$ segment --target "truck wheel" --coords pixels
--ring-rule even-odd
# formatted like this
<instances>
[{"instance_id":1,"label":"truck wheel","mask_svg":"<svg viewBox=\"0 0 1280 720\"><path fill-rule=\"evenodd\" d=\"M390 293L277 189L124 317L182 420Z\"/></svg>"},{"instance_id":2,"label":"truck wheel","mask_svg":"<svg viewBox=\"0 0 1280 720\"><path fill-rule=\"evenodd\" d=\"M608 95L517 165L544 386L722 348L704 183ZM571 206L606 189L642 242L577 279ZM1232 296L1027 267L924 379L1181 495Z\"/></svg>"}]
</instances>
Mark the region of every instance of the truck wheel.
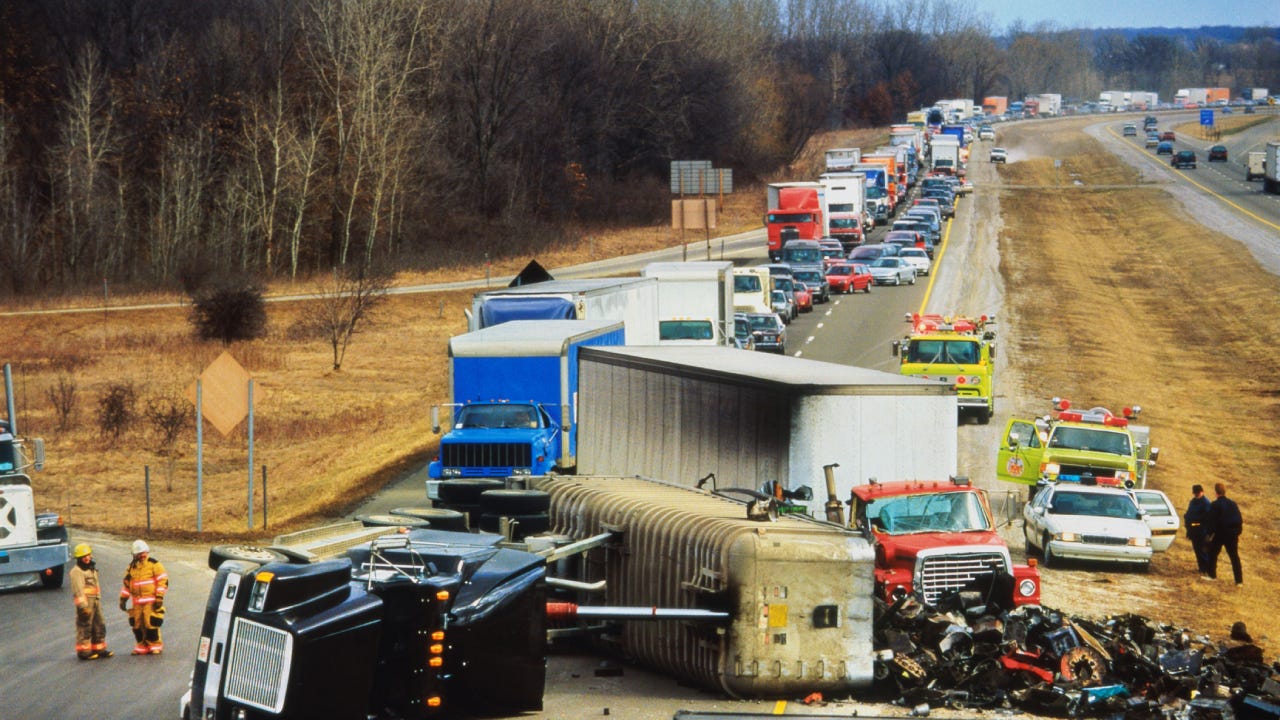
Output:
<instances>
[{"instance_id":1,"label":"truck wheel","mask_svg":"<svg viewBox=\"0 0 1280 720\"><path fill-rule=\"evenodd\" d=\"M390 510L391 514L397 516L403 516L427 521L432 529L443 530L468 531L466 517L463 513L456 510L443 508L403 507Z\"/></svg>"},{"instance_id":2,"label":"truck wheel","mask_svg":"<svg viewBox=\"0 0 1280 720\"><path fill-rule=\"evenodd\" d=\"M64 578L65 565L58 565L48 569L40 574L42 587L48 589L54 589L62 587Z\"/></svg>"},{"instance_id":3,"label":"truck wheel","mask_svg":"<svg viewBox=\"0 0 1280 720\"><path fill-rule=\"evenodd\" d=\"M993 416L994 410L990 408L980 408L976 418L979 425L988 425Z\"/></svg>"},{"instance_id":4,"label":"truck wheel","mask_svg":"<svg viewBox=\"0 0 1280 720\"><path fill-rule=\"evenodd\" d=\"M489 490L505 489L505 481L493 478L468 478L442 481L438 489L440 498L447 506L460 505L477 505L482 493Z\"/></svg>"},{"instance_id":5,"label":"truck wheel","mask_svg":"<svg viewBox=\"0 0 1280 720\"><path fill-rule=\"evenodd\" d=\"M545 513L550 508L550 498L548 492L537 490L489 490L480 495L480 507L483 515L500 515Z\"/></svg>"},{"instance_id":6,"label":"truck wheel","mask_svg":"<svg viewBox=\"0 0 1280 720\"><path fill-rule=\"evenodd\" d=\"M365 527L392 527L425 528L430 527L430 523L426 520L402 515L386 514L357 515L356 519L362 522Z\"/></svg>"},{"instance_id":7,"label":"truck wheel","mask_svg":"<svg viewBox=\"0 0 1280 720\"><path fill-rule=\"evenodd\" d=\"M225 560L238 560L263 565L273 562L281 562L289 559L283 553L258 546L234 544L236 545L218 545L210 549L208 557L208 565L211 569L216 571Z\"/></svg>"}]
</instances>

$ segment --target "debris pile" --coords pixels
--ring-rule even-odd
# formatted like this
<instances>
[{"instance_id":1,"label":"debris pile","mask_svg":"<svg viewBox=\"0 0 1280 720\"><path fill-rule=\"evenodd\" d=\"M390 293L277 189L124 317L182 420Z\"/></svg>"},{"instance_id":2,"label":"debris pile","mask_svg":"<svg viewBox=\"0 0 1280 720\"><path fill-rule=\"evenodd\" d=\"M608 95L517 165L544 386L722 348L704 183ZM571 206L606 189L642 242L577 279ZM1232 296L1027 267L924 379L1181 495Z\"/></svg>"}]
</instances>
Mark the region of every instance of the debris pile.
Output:
<instances>
[{"instance_id":1,"label":"debris pile","mask_svg":"<svg viewBox=\"0 0 1280 720\"><path fill-rule=\"evenodd\" d=\"M1000 608L984 600L993 594L967 591L949 594L931 609L908 597L878 608L875 630L876 690L881 696L924 716L933 708L974 709L1012 709L1055 717L1121 717L1131 720L1159 719L1194 720L1244 720L1280 718L1280 683L1271 676L1280 672L1280 665L1268 665L1242 622L1233 625L1231 639L1220 645L1187 630L1159 624L1135 614L1116 615L1100 621L1074 617L1040 606Z\"/></svg>"}]
</instances>

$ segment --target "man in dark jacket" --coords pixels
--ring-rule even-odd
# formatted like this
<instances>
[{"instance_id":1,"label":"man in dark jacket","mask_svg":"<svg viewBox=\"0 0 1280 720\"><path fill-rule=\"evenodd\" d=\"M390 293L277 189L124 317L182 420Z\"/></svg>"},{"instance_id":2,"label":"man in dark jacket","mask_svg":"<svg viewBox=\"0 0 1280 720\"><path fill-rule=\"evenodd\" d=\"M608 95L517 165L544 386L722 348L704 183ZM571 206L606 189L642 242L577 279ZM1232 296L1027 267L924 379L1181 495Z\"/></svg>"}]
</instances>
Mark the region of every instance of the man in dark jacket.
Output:
<instances>
[{"instance_id":1,"label":"man in dark jacket","mask_svg":"<svg viewBox=\"0 0 1280 720\"><path fill-rule=\"evenodd\" d=\"M1217 482L1215 486L1216 499L1211 503L1207 529L1207 539L1209 543L1209 577L1216 580L1217 561L1221 550L1225 548L1231 561L1235 583L1242 584L1242 570L1238 550L1238 539L1242 530L1242 516L1236 503L1227 497L1225 483Z\"/></svg>"},{"instance_id":2,"label":"man in dark jacket","mask_svg":"<svg viewBox=\"0 0 1280 720\"><path fill-rule=\"evenodd\" d=\"M1184 522L1188 538L1191 544L1196 559L1198 570L1202 578L1209 578L1209 558L1206 537L1206 525L1211 507L1211 502L1205 495L1201 484L1196 484L1192 486L1193 496L1184 515Z\"/></svg>"}]
</instances>

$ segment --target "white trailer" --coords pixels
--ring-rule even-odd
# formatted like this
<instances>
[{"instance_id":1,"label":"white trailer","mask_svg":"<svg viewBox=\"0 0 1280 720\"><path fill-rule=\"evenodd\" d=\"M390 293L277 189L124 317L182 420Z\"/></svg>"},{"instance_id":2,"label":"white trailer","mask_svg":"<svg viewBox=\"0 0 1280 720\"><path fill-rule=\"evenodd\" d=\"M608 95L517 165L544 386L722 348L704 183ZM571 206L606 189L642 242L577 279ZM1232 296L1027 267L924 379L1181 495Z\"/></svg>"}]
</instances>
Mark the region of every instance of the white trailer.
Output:
<instances>
[{"instance_id":1,"label":"white trailer","mask_svg":"<svg viewBox=\"0 0 1280 720\"><path fill-rule=\"evenodd\" d=\"M1265 151L1265 162L1263 175L1264 191L1268 193L1280 194L1280 142L1271 141L1267 145Z\"/></svg>"},{"instance_id":2,"label":"white trailer","mask_svg":"<svg viewBox=\"0 0 1280 720\"><path fill-rule=\"evenodd\" d=\"M853 487L875 479L944 479L957 472L957 398L950 386L895 374L805 359L704 347L628 347L624 348L583 348L580 355L578 472L584 474L642 475L688 486L757 489L774 480L791 489L809 485L815 493L807 508L819 518L826 500L824 466L835 463L837 500L847 501Z\"/></svg>"},{"instance_id":3,"label":"white trailer","mask_svg":"<svg viewBox=\"0 0 1280 720\"><path fill-rule=\"evenodd\" d=\"M833 148L825 151L825 166L826 172L841 172L851 170L853 165L861 161L861 152L860 148Z\"/></svg>"},{"instance_id":4,"label":"white trailer","mask_svg":"<svg viewBox=\"0 0 1280 720\"><path fill-rule=\"evenodd\" d=\"M694 261L690 262L650 262L642 271L642 277L656 278L658 285L658 343L680 345L729 345L733 334L730 326L734 310L734 294L733 263L728 261Z\"/></svg>"},{"instance_id":5,"label":"white trailer","mask_svg":"<svg viewBox=\"0 0 1280 720\"><path fill-rule=\"evenodd\" d=\"M1039 115L1045 117L1056 116L1061 114L1062 99L1060 94L1051 93L1040 94L1035 96L1039 106Z\"/></svg>"},{"instance_id":6,"label":"white trailer","mask_svg":"<svg viewBox=\"0 0 1280 720\"><path fill-rule=\"evenodd\" d=\"M1265 151L1251 151L1247 153L1246 162L1246 180L1251 181L1265 177L1266 155Z\"/></svg>"},{"instance_id":7,"label":"white trailer","mask_svg":"<svg viewBox=\"0 0 1280 720\"><path fill-rule=\"evenodd\" d=\"M470 332L512 320L558 319L599 320L620 320L624 322L627 342L639 345L655 345L658 340L658 289L656 278L603 278L556 280L482 292L473 296L472 309L465 311Z\"/></svg>"},{"instance_id":8,"label":"white trailer","mask_svg":"<svg viewBox=\"0 0 1280 720\"><path fill-rule=\"evenodd\" d=\"M824 197L827 204L824 210L824 237L835 237L843 241L845 236L855 234L853 229L860 227L865 234L875 223L866 209L866 173L852 171L835 173L828 172L820 176L819 180L825 187Z\"/></svg>"},{"instance_id":9,"label":"white trailer","mask_svg":"<svg viewBox=\"0 0 1280 720\"><path fill-rule=\"evenodd\" d=\"M934 135L931 141L930 155L931 167L934 171L943 171L958 175L963 167L961 156L959 139L950 135Z\"/></svg>"}]
</instances>

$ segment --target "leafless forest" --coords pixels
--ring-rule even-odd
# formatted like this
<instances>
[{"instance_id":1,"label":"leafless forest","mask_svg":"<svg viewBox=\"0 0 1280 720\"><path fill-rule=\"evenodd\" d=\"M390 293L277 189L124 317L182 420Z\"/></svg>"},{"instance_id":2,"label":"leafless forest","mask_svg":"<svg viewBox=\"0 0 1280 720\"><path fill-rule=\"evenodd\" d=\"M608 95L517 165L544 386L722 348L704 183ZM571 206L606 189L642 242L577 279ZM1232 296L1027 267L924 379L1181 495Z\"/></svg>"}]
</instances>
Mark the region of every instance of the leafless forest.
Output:
<instances>
[{"instance_id":1,"label":"leafless forest","mask_svg":"<svg viewBox=\"0 0 1280 720\"><path fill-rule=\"evenodd\" d=\"M335 267L436 267L483 253L527 252L582 224L657 223L667 214L669 160L704 159L734 170L737 184L780 173L817 129L881 125L937 98L1049 92L1088 99L1104 88L1152 89L1167 97L1180 85L1280 86L1280 50L1274 29L1245 32L1239 41L1196 41L1033 27L994 28L962 2L948 0L396 0L0 0L0 296L79 291L102 282L193 290L222 275L284 280Z\"/></svg>"}]
</instances>

